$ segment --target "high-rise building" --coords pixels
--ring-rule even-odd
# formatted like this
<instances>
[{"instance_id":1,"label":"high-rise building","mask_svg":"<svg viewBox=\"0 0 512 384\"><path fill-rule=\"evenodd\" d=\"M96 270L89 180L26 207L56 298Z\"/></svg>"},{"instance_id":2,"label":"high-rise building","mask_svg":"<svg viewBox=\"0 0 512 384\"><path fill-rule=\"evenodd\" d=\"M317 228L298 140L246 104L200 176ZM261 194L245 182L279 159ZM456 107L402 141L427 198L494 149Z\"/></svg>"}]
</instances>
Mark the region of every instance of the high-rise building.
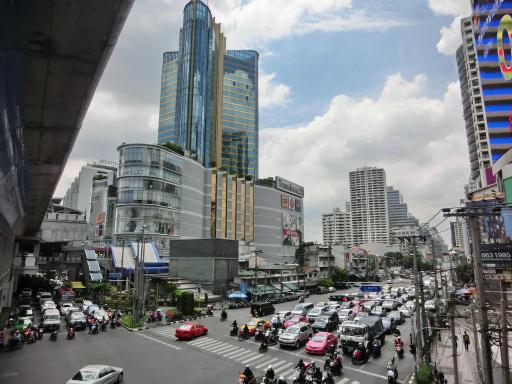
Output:
<instances>
[{"instance_id":1,"label":"high-rise building","mask_svg":"<svg viewBox=\"0 0 512 384\"><path fill-rule=\"evenodd\" d=\"M510 56L505 54L510 43L507 31L511 21L512 6L511 2L481 0L473 0L472 5L472 16L461 20L461 27L463 43L457 50L457 61L463 105L463 112L465 123L470 163L470 182L475 183L480 187L484 187L495 182L491 167L508 149L512 148L512 124L510 119L512 110L512 71L510 65Z\"/></svg>"},{"instance_id":2,"label":"high-rise building","mask_svg":"<svg viewBox=\"0 0 512 384\"><path fill-rule=\"evenodd\" d=\"M451 238L452 244L452 248L454 248L463 249L464 245L464 236L463 232L464 228L462 221L456 221L450 222Z\"/></svg>"},{"instance_id":3,"label":"high-rise building","mask_svg":"<svg viewBox=\"0 0 512 384\"><path fill-rule=\"evenodd\" d=\"M332 212L322 214L322 221L323 243L330 245L345 245L352 246L351 218L349 212L342 212L339 208L335 208Z\"/></svg>"},{"instance_id":4,"label":"high-rise building","mask_svg":"<svg viewBox=\"0 0 512 384\"><path fill-rule=\"evenodd\" d=\"M363 167L349 173L350 187L350 201L351 207L350 211L352 226L352 239L354 244L373 243L389 243L389 228L387 202L386 178L384 169L373 167Z\"/></svg>"},{"instance_id":5,"label":"high-rise building","mask_svg":"<svg viewBox=\"0 0 512 384\"><path fill-rule=\"evenodd\" d=\"M185 6L183 24L180 34L179 52L165 52L163 58L158 143L174 142L182 147L190 156L206 167L214 166L238 175L251 175L257 178L258 172L258 52L249 50L226 50L226 40L224 36L206 4L199 0L192 0Z\"/></svg>"},{"instance_id":6,"label":"high-rise building","mask_svg":"<svg viewBox=\"0 0 512 384\"><path fill-rule=\"evenodd\" d=\"M391 185L387 189L388 219L389 217L389 228L392 229L396 227L415 226L419 226L419 221L413 216L408 212L407 204L403 202L403 198L399 190L394 189Z\"/></svg>"}]
</instances>

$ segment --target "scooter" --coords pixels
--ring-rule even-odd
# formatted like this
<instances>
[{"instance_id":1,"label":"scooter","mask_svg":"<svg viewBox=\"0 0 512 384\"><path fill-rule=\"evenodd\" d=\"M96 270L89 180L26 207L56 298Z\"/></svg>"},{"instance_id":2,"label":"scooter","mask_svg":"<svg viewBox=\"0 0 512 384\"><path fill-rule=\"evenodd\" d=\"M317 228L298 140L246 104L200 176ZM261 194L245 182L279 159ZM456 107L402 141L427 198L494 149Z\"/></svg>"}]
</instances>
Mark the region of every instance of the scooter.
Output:
<instances>
[{"instance_id":1,"label":"scooter","mask_svg":"<svg viewBox=\"0 0 512 384\"><path fill-rule=\"evenodd\" d=\"M44 328L43 327L39 327L37 333L37 338L38 340L42 340L44 332Z\"/></svg>"},{"instance_id":2,"label":"scooter","mask_svg":"<svg viewBox=\"0 0 512 384\"><path fill-rule=\"evenodd\" d=\"M351 360L353 364L363 364L367 362L367 353L364 349L363 347L358 347L360 348L357 348L353 351L352 358Z\"/></svg>"},{"instance_id":3,"label":"scooter","mask_svg":"<svg viewBox=\"0 0 512 384\"><path fill-rule=\"evenodd\" d=\"M381 348L380 344L374 344L372 347L372 354L373 358L377 358L381 356Z\"/></svg>"},{"instance_id":4,"label":"scooter","mask_svg":"<svg viewBox=\"0 0 512 384\"><path fill-rule=\"evenodd\" d=\"M27 343L30 344L34 343L36 342L36 338L34 332L34 331L30 330L32 331L26 332L24 333L24 337Z\"/></svg>"},{"instance_id":5,"label":"scooter","mask_svg":"<svg viewBox=\"0 0 512 384\"><path fill-rule=\"evenodd\" d=\"M67 339L70 340L75 338L75 331L73 327L69 327L67 334Z\"/></svg>"},{"instance_id":6,"label":"scooter","mask_svg":"<svg viewBox=\"0 0 512 384\"><path fill-rule=\"evenodd\" d=\"M51 332L49 340L52 341L57 341L58 331L56 329Z\"/></svg>"},{"instance_id":7,"label":"scooter","mask_svg":"<svg viewBox=\"0 0 512 384\"><path fill-rule=\"evenodd\" d=\"M246 334L243 330L239 330L238 335L238 340L241 341L249 339L249 334Z\"/></svg>"},{"instance_id":8,"label":"scooter","mask_svg":"<svg viewBox=\"0 0 512 384\"><path fill-rule=\"evenodd\" d=\"M396 375L394 370L389 368L388 367L387 374L388 384L395 384L396 382Z\"/></svg>"},{"instance_id":9,"label":"scooter","mask_svg":"<svg viewBox=\"0 0 512 384\"><path fill-rule=\"evenodd\" d=\"M342 374L343 365L342 363L341 356L338 361L339 362L331 361L327 369L327 372L329 372L333 375L337 375L337 376Z\"/></svg>"},{"instance_id":10,"label":"scooter","mask_svg":"<svg viewBox=\"0 0 512 384\"><path fill-rule=\"evenodd\" d=\"M259 348L259 352L262 353L268 351L268 346L264 339L260 344Z\"/></svg>"},{"instance_id":11,"label":"scooter","mask_svg":"<svg viewBox=\"0 0 512 384\"><path fill-rule=\"evenodd\" d=\"M403 358L404 354L404 351L402 346L397 346L395 347L397 355L399 358Z\"/></svg>"},{"instance_id":12,"label":"scooter","mask_svg":"<svg viewBox=\"0 0 512 384\"><path fill-rule=\"evenodd\" d=\"M236 326L232 326L230 329L230 333L229 333L231 337L237 336L238 332L238 328Z\"/></svg>"}]
</instances>

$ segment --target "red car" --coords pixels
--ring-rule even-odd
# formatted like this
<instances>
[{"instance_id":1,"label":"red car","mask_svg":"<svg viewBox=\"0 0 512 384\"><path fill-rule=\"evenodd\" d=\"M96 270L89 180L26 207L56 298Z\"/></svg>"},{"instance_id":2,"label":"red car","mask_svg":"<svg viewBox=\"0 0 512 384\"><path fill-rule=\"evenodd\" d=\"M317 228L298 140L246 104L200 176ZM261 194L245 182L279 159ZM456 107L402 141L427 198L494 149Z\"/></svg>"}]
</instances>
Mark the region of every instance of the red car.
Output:
<instances>
[{"instance_id":1,"label":"red car","mask_svg":"<svg viewBox=\"0 0 512 384\"><path fill-rule=\"evenodd\" d=\"M188 340L199 336L206 335L208 331L207 327L201 324L192 322L187 322L183 324L176 330L175 335L177 339L184 340Z\"/></svg>"},{"instance_id":2,"label":"red car","mask_svg":"<svg viewBox=\"0 0 512 384\"><path fill-rule=\"evenodd\" d=\"M306 323L310 323L305 315L293 315L292 317L286 320L285 320L283 324L284 328L287 328L300 322Z\"/></svg>"},{"instance_id":3,"label":"red car","mask_svg":"<svg viewBox=\"0 0 512 384\"><path fill-rule=\"evenodd\" d=\"M337 346L337 336L332 333L324 332L318 332L307 342L305 350L309 353L322 355L326 353L326 352L332 345Z\"/></svg>"}]
</instances>

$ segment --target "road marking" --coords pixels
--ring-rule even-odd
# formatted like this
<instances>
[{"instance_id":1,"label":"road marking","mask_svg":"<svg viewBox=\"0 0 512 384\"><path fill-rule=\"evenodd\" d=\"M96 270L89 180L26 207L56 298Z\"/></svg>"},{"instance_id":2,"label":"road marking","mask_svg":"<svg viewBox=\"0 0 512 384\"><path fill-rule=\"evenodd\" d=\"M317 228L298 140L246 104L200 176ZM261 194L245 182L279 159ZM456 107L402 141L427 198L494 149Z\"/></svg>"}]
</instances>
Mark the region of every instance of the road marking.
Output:
<instances>
[{"instance_id":1,"label":"road marking","mask_svg":"<svg viewBox=\"0 0 512 384\"><path fill-rule=\"evenodd\" d=\"M287 372L286 373L286 374L290 374L287 378L288 380L292 380L294 378L295 374L295 368Z\"/></svg>"},{"instance_id":2,"label":"road marking","mask_svg":"<svg viewBox=\"0 0 512 384\"><path fill-rule=\"evenodd\" d=\"M245 364L250 362L256 360L263 358L265 358L265 356L260 354L257 355L252 357L246 360L245 360L241 362Z\"/></svg>"},{"instance_id":3,"label":"road marking","mask_svg":"<svg viewBox=\"0 0 512 384\"><path fill-rule=\"evenodd\" d=\"M202 343L207 341L211 341L214 340L209 338L206 338L202 339L198 339L188 342L189 345L202 344Z\"/></svg>"},{"instance_id":4,"label":"road marking","mask_svg":"<svg viewBox=\"0 0 512 384\"><path fill-rule=\"evenodd\" d=\"M201 343L197 343L193 344L193 346L201 348L203 348L209 345L214 344L219 342L216 340L208 340Z\"/></svg>"},{"instance_id":5,"label":"road marking","mask_svg":"<svg viewBox=\"0 0 512 384\"><path fill-rule=\"evenodd\" d=\"M273 358L271 359L266 361L256 366L257 369L261 368L266 365L271 363L272 362L276 360L278 360L278 358Z\"/></svg>"},{"instance_id":6,"label":"road marking","mask_svg":"<svg viewBox=\"0 0 512 384\"><path fill-rule=\"evenodd\" d=\"M350 384L360 384L360 382L358 381L354 381Z\"/></svg>"},{"instance_id":7,"label":"road marking","mask_svg":"<svg viewBox=\"0 0 512 384\"><path fill-rule=\"evenodd\" d=\"M182 348L175 346L158 339L152 337L141 333L135 333L138 335L142 337L156 342L166 346L177 350L181 350Z\"/></svg>"},{"instance_id":8,"label":"road marking","mask_svg":"<svg viewBox=\"0 0 512 384\"><path fill-rule=\"evenodd\" d=\"M287 370L292 364L293 366L293 363L289 363L289 362L285 364L278 368L274 370L276 373Z\"/></svg>"},{"instance_id":9,"label":"road marking","mask_svg":"<svg viewBox=\"0 0 512 384\"><path fill-rule=\"evenodd\" d=\"M348 382L349 380L349 378L344 378L337 383L338 384L344 384Z\"/></svg>"},{"instance_id":10,"label":"road marking","mask_svg":"<svg viewBox=\"0 0 512 384\"><path fill-rule=\"evenodd\" d=\"M224 357L230 358L230 357L238 354L244 351L247 351L243 348L237 348L239 349L235 349L235 350L230 352L226 354L223 354Z\"/></svg>"},{"instance_id":11,"label":"road marking","mask_svg":"<svg viewBox=\"0 0 512 384\"><path fill-rule=\"evenodd\" d=\"M240 361L248 357L253 355L256 352L252 351L246 351L248 352L243 352L238 355L239 356L233 357L233 360L238 361Z\"/></svg>"},{"instance_id":12,"label":"road marking","mask_svg":"<svg viewBox=\"0 0 512 384\"><path fill-rule=\"evenodd\" d=\"M214 349L225 345L225 343L223 342L219 342L217 343L211 344L205 347L201 346L200 348L205 350L206 351Z\"/></svg>"},{"instance_id":13,"label":"road marking","mask_svg":"<svg viewBox=\"0 0 512 384\"><path fill-rule=\"evenodd\" d=\"M233 346L229 344L227 344L227 345L221 348L217 349L214 351L212 352L219 354L222 352L227 352L228 350L232 350Z\"/></svg>"}]
</instances>

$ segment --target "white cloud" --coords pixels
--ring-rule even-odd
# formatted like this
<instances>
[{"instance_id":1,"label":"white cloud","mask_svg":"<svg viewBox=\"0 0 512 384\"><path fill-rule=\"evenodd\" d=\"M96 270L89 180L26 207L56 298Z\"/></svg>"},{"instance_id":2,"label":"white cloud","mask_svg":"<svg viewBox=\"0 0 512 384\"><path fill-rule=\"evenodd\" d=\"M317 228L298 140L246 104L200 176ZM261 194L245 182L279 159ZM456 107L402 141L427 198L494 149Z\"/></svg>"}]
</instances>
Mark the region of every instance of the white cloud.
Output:
<instances>
[{"instance_id":1,"label":"white cloud","mask_svg":"<svg viewBox=\"0 0 512 384\"><path fill-rule=\"evenodd\" d=\"M276 82L276 73L267 74L260 71L258 88L259 94L259 107L262 109L279 107L287 104L291 97L292 93L290 87L282 83Z\"/></svg>"},{"instance_id":2,"label":"white cloud","mask_svg":"<svg viewBox=\"0 0 512 384\"><path fill-rule=\"evenodd\" d=\"M429 0L429 6L432 11L438 15L447 16L455 16L450 26L443 26L440 31L441 37L436 46L439 52L446 55L451 55L455 53L457 48L461 45L462 41L460 25L460 20L464 17L471 16L471 6L469 0Z\"/></svg>"},{"instance_id":3,"label":"white cloud","mask_svg":"<svg viewBox=\"0 0 512 384\"><path fill-rule=\"evenodd\" d=\"M468 168L467 151L464 135L459 87L457 83L449 84L442 98L429 98L425 96L426 76L419 74L409 81L398 74L388 76L379 97L357 99L344 95L334 97L325 112L299 127L266 129L260 132L260 176L281 175L305 186L306 240L321 240L321 213L329 210L336 206L343 207L349 196L348 171L363 166L379 166L387 170L387 183L401 190L412 213L423 219L429 218L443 205L450 206L456 204L462 193L461 187L467 180Z\"/></svg>"}]
</instances>

